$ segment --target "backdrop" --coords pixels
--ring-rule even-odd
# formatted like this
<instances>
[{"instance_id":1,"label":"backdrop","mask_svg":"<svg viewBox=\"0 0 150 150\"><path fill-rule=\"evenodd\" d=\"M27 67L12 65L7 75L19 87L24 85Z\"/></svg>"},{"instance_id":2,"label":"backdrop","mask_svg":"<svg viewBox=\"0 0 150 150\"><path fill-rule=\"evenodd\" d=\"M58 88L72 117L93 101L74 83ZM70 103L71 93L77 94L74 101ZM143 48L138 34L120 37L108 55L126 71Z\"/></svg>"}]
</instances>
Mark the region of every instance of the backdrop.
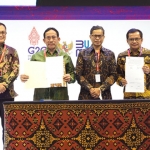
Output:
<instances>
[{"instance_id":1,"label":"backdrop","mask_svg":"<svg viewBox=\"0 0 150 150\"><path fill-rule=\"evenodd\" d=\"M150 29L149 31L150 24L150 20L1 20L7 27L7 37L6 44L7 44L15 48L18 52L20 60L20 74L24 73L24 62L29 61L32 55L38 51L44 49L45 45L43 42L43 32L49 27L54 27L59 30L61 40L59 44L63 45L65 44L69 46L70 43L73 43L73 46L69 48L67 52L71 57L75 66L76 64L77 56L80 50L90 46L91 42L89 38L90 30L92 26L97 25L103 26L105 30L105 37L104 41L103 46L113 51L117 57L119 53L127 49L128 49L128 45L126 41L126 34L129 29L133 28L137 28L142 31L144 36L142 46L150 49L149 38L150 40ZM15 90L19 94L15 99L16 101L29 100L33 101L33 89L25 89L24 84L20 81L19 77L15 82ZM77 100L80 88L77 82L76 83L68 85L69 95L70 100ZM115 84L111 87L112 95L113 99L123 99L123 89ZM42 81L42 76L41 79Z\"/></svg>"}]
</instances>

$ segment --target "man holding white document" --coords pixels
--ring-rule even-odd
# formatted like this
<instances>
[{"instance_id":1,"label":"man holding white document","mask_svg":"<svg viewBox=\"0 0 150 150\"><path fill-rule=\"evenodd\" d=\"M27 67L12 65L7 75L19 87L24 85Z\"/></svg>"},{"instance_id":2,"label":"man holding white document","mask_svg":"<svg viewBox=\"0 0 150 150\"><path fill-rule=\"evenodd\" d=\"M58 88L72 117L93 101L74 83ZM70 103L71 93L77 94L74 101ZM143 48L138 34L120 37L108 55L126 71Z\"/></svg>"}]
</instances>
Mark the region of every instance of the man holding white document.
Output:
<instances>
[{"instance_id":1,"label":"man holding white document","mask_svg":"<svg viewBox=\"0 0 150 150\"><path fill-rule=\"evenodd\" d=\"M34 76L36 79L36 76L41 77L40 78L39 83L36 84L34 92L34 100L37 101L42 99L59 100L69 100L68 92L66 82L69 83L73 83L75 82L75 78L74 67L70 56L66 53L58 48L59 43L60 39L59 36L59 32L54 28L47 28L43 34L44 38L43 40L46 45L46 49L39 52L38 52L32 56L31 61L38 61L35 67L33 73L36 69L37 72L36 66L39 66L39 68L44 75L45 76L39 76L40 71L38 75ZM32 77L27 74L22 74L20 77L21 81L25 82L30 80L29 76L33 79ZM33 65L37 62L35 62L30 64ZM43 84L39 84L42 80ZM46 82L45 78L46 79L48 80Z\"/></svg>"},{"instance_id":2,"label":"man holding white document","mask_svg":"<svg viewBox=\"0 0 150 150\"><path fill-rule=\"evenodd\" d=\"M117 84L121 86L124 86L124 99L150 99L150 54L150 50L146 49L141 46L143 41L143 34L139 29L135 29L133 28L128 31L126 35L127 41L127 42L129 45L129 49L119 54L117 60L117 69L118 77Z\"/></svg>"}]
</instances>

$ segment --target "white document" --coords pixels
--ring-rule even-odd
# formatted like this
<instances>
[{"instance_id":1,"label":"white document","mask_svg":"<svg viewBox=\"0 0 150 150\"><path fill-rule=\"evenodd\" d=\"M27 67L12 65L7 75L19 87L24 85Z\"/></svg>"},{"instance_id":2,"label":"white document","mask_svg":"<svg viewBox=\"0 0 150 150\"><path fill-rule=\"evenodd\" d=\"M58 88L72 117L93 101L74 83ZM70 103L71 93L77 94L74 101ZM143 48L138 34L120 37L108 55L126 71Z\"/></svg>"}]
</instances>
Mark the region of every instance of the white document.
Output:
<instances>
[{"instance_id":1,"label":"white document","mask_svg":"<svg viewBox=\"0 0 150 150\"><path fill-rule=\"evenodd\" d=\"M25 82L25 87L28 88L39 88L56 87L66 87L66 82L64 82L63 77L63 76L65 73L65 67L63 61L63 56L59 56L55 57L48 57L46 58L46 62L33 61L29 61L25 62L25 67L24 74L28 75L29 77L28 81Z\"/></svg>"},{"instance_id":2,"label":"white document","mask_svg":"<svg viewBox=\"0 0 150 150\"><path fill-rule=\"evenodd\" d=\"M33 61L28 61L23 65L25 65L24 70L25 68L24 73L25 74L29 76L28 82L27 80L25 83L25 87L28 88L42 88L49 87L48 80L47 82L46 75L46 64L45 62Z\"/></svg>"},{"instance_id":3,"label":"white document","mask_svg":"<svg viewBox=\"0 0 150 150\"><path fill-rule=\"evenodd\" d=\"M63 86L62 87L66 86L66 82L64 82L63 77L63 76L65 73L65 69L63 61L63 56L59 56L55 57L46 57L46 76L48 80L48 84L49 82L50 86L54 87L58 87L61 86L59 87Z\"/></svg>"},{"instance_id":4,"label":"white document","mask_svg":"<svg viewBox=\"0 0 150 150\"><path fill-rule=\"evenodd\" d=\"M139 92L143 93L144 91L144 73L142 69L142 68L144 65L144 57L126 57L125 72L125 78L127 81L127 86L126 84L125 92Z\"/></svg>"}]
</instances>

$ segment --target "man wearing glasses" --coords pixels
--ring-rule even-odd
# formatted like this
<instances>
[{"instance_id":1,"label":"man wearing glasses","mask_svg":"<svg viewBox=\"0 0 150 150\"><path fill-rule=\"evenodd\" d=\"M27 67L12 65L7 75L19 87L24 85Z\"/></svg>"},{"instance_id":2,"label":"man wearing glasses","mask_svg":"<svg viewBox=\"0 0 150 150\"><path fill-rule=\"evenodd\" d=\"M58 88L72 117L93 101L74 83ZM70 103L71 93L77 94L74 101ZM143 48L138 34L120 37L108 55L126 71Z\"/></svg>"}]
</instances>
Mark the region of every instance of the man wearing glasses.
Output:
<instances>
[{"instance_id":1,"label":"man wearing glasses","mask_svg":"<svg viewBox=\"0 0 150 150\"><path fill-rule=\"evenodd\" d=\"M6 28L5 24L1 23L0 24L0 114L3 130L4 128L4 115L3 106L3 102L8 101L14 101L14 97L18 96L17 95L17 94L14 90L14 82L17 77L18 77L19 69L19 58L16 50L13 48L5 44L6 36L7 35ZM4 139L3 140L4 142Z\"/></svg>"},{"instance_id":2,"label":"man wearing glasses","mask_svg":"<svg viewBox=\"0 0 150 150\"><path fill-rule=\"evenodd\" d=\"M54 28L47 28L43 34L44 38L43 40L46 45L46 49L39 52L38 52L32 56L31 61L40 61L44 62L46 59L46 57L52 57L63 56L63 59L65 63L66 74L63 76L63 80L66 82L70 83L74 83L75 81L74 67L70 56L58 48L59 40L60 42L59 32ZM34 91L34 100L37 101L43 99L60 100L69 100L67 87L51 87L49 88L36 88ZM29 76L24 74L20 76L21 81L26 82L29 78ZM42 81L42 76L41 79Z\"/></svg>"},{"instance_id":3,"label":"man wearing glasses","mask_svg":"<svg viewBox=\"0 0 150 150\"><path fill-rule=\"evenodd\" d=\"M76 74L77 80L81 87L81 89L79 95L79 100L90 100L95 99L93 100L106 99L112 99L111 91L110 88L116 81L117 77L116 66L116 62L114 53L110 50L107 49L102 46L105 36L104 37L105 32L102 26L93 26L90 31L90 37L92 44L89 48L81 50L78 56L76 66Z\"/></svg>"},{"instance_id":4,"label":"man wearing glasses","mask_svg":"<svg viewBox=\"0 0 150 150\"><path fill-rule=\"evenodd\" d=\"M117 60L117 69L118 77L117 84L121 86L124 86L124 99L149 99L150 97L150 67L150 52L148 49L144 48L141 46L143 41L143 33L138 29L133 28L128 31L126 35L127 42L129 46L129 49L119 54ZM128 82L125 78L125 69L126 57L131 57L129 56L136 57L144 57L144 66L140 68L143 69L144 75L144 92L125 92L125 86L126 86Z\"/></svg>"}]
</instances>

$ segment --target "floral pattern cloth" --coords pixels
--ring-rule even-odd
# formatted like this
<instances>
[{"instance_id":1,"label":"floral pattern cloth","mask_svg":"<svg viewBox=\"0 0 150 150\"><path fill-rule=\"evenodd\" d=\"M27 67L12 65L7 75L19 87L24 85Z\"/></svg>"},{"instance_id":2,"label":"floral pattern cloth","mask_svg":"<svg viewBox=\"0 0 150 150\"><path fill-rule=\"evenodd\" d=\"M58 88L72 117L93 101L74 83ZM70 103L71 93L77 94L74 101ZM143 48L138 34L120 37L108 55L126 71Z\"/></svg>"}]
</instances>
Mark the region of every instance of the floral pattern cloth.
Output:
<instances>
[{"instance_id":1,"label":"floral pattern cloth","mask_svg":"<svg viewBox=\"0 0 150 150\"><path fill-rule=\"evenodd\" d=\"M6 46L6 51L5 49L3 57L2 56L2 55L4 47L0 47L0 59L1 57L4 58L2 60L0 63L0 68L1 72L0 83L5 83L6 89L6 91L5 92L0 94L0 99L15 98L13 97L17 96L17 94L14 90L14 82L18 76L19 72L19 59L17 51L13 48L7 45Z\"/></svg>"},{"instance_id":2,"label":"floral pattern cloth","mask_svg":"<svg viewBox=\"0 0 150 150\"><path fill-rule=\"evenodd\" d=\"M145 89L144 93L125 92L125 86L124 89L124 99L150 99L150 74L144 74L144 83ZM123 52L118 55L117 62L117 67L118 77L117 84L121 86L122 86L121 83L121 79L124 78L125 78L125 68L126 58L128 55L128 50L127 50ZM137 54L137 55L132 56L134 55L133 54L131 50L130 52L130 56L135 57L144 57L144 64L149 66L150 69L150 50L146 49L147 48L142 48L142 53L140 56L140 48Z\"/></svg>"},{"instance_id":3,"label":"floral pattern cloth","mask_svg":"<svg viewBox=\"0 0 150 150\"><path fill-rule=\"evenodd\" d=\"M95 55L95 51L93 47L93 46L90 47L81 51L80 52L77 59L76 68L76 77L78 82L81 86L81 89L79 95L79 100L87 100L94 99L90 94L90 89L93 88L100 88L101 90L102 95L102 99L112 99L111 90L111 86L115 83L117 78L116 63L115 56L113 52L103 47L102 48L100 51L100 55L99 62L96 61ZM97 74L96 64L98 63L99 69L100 78L100 82L96 82L95 78L95 74Z\"/></svg>"}]
</instances>

